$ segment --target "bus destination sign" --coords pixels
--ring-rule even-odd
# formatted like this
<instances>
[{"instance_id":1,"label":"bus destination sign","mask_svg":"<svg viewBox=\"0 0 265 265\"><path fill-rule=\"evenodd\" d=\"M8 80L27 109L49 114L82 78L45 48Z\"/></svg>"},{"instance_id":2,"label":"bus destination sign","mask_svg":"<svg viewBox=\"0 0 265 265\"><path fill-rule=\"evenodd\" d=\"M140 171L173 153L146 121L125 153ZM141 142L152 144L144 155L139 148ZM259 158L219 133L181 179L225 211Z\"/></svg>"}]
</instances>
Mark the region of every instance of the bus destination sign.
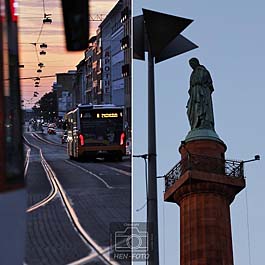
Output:
<instances>
[{"instance_id":1,"label":"bus destination sign","mask_svg":"<svg viewBox=\"0 0 265 265\"><path fill-rule=\"evenodd\" d=\"M122 117L122 112L118 113L119 112L112 112L108 113L97 113L96 117L100 119L101 118L115 118Z\"/></svg>"}]
</instances>

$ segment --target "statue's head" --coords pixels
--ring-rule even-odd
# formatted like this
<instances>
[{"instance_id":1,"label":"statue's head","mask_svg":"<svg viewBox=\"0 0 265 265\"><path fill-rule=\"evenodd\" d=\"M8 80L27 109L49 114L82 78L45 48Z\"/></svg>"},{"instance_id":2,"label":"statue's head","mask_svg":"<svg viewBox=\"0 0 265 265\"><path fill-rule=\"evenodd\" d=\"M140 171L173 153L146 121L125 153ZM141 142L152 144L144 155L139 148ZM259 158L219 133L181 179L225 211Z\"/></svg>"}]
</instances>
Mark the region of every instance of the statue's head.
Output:
<instances>
[{"instance_id":1,"label":"statue's head","mask_svg":"<svg viewBox=\"0 0 265 265\"><path fill-rule=\"evenodd\" d=\"M198 66L200 65L199 60L196 58L194 57L190 59L189 62L190 65L192 69L194 69Z\"/></svg>"}]
</instances>

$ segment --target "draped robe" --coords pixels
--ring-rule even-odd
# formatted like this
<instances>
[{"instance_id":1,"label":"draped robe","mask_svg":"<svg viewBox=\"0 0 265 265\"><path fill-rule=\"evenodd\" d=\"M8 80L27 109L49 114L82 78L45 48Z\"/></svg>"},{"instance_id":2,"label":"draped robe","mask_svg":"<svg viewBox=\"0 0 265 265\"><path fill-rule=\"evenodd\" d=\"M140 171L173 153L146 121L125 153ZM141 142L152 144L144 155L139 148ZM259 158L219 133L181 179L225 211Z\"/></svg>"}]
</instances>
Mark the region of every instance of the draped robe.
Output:
<instances>
[{"instance_id":1,"label":"draped robe","mask_svg":"<svg viewBox=\"0 0 265 265\"><path fill-rule=\"evenodd\" d=\"M187 105L187 113L191 129L201 128L214 130L214 122L213 107L211 95L214 90L211 77L209 71L202 65L198 65L193 71L190 78L190 87L188 92L190 96Z\"/></svg>"}]
</instances>

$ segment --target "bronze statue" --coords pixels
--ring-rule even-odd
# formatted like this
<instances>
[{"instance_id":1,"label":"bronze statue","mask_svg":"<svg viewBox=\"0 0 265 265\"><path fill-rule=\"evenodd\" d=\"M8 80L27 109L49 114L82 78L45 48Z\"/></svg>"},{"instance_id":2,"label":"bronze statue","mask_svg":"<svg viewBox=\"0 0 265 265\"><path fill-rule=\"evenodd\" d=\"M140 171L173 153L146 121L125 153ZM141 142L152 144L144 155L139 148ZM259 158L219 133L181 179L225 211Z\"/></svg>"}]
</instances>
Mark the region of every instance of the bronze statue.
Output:
<instances>
[{"instance_id":1,"label":"bronze statue","mask_svg":"<svg viewBox=\"0 0 265 265\"><path fill-rule=\"evenodd\" d=\"M193 58L188 61L190 65L193 70L190 77L190 87L188 92L190 96L187 105L187 114L189 119L190 127L191 125L191 130L196 129L210 129L214 130L214 122L213 107L212 102L211 95L214 90L211 77L209 71L202 65L200 65L198 58Z\"/></svg>"}]
</instances>

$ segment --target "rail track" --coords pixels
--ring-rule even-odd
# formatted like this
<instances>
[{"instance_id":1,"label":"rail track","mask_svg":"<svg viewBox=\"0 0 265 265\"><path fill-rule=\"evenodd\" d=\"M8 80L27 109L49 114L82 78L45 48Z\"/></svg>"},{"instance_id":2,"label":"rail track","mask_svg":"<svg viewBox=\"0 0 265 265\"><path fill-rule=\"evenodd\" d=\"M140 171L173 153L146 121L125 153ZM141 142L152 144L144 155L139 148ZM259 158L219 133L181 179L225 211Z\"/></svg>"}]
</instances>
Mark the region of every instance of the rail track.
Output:
<instances>
[{"instance_id":1,"label":"rail track","mask_svg":"<svg viewBox=\"0 0 265 265\"><path fill-rule=\"evenodd\" d=\"M67 147L61 144L53 142L54 141L50 141L41 137L36 133L31 133L32 136L45 143L47 143L51 145L58 146L62 148L66 149Z\"/></svg>"},{"instance_id":2,"label":"rail track","mask_svg":"<svg viewBox=\"0 0 265 265\"><path fill-rule=\"evenodd\" d=\"M76 231L85 243L88 246L92 249L92 253L86 257L83 258L69 264L74 265L79 265L84 264L95 259L100 259L104 264L113 265L119 264L116 262L109 259L109 254L112 250L112 247L103 248L96 243L89 235L82 226L79 221L78 217L67 196L64 190L55 173L45 158L40 147L31 143L24 137L25 144L29 147L27 154L27 161L25 164L25 169L28 169L29 160L29 156L31 148L34 148L38 150L40 155L41 160L41 164L46 174L51 186L51 190L48 196L39 202L33 205L27 209L28 213L35 211L41 207L49 203L54 197L59 196L59 197L70 220ZM34 133L32 136L34 137ZM25 173L26 176L26 170Z\"/></svg>"},{"instance_id":3,"label":"rail track","mask_svg":"<svg viewBox=\"0 0 265 265\"><path fill-rule=\"evenodd\" d=\"M56 143L52 141L50 141L41 137L37 134L35 133L30 134L36 139L40 141L54 146L58 146L66 149L67 147L63 145ZM131 176L131 172L129 172L125 170L120 168L114 167L108 163L105 163L103 166L110 169L115 171L119 173L127 176ZM92 174L92 175L96 175L89 171L84 167L82 167L79 163L75 163L74 161L65 160L65 162L82 170ZM99 177L97 175L97 178L101 179L101 181L105 184L104 182L106 182ZM108 185L108 184L106 185L107 187ZM125 167L127 166L122 166Z\"/></svg>"}]
</instances>

